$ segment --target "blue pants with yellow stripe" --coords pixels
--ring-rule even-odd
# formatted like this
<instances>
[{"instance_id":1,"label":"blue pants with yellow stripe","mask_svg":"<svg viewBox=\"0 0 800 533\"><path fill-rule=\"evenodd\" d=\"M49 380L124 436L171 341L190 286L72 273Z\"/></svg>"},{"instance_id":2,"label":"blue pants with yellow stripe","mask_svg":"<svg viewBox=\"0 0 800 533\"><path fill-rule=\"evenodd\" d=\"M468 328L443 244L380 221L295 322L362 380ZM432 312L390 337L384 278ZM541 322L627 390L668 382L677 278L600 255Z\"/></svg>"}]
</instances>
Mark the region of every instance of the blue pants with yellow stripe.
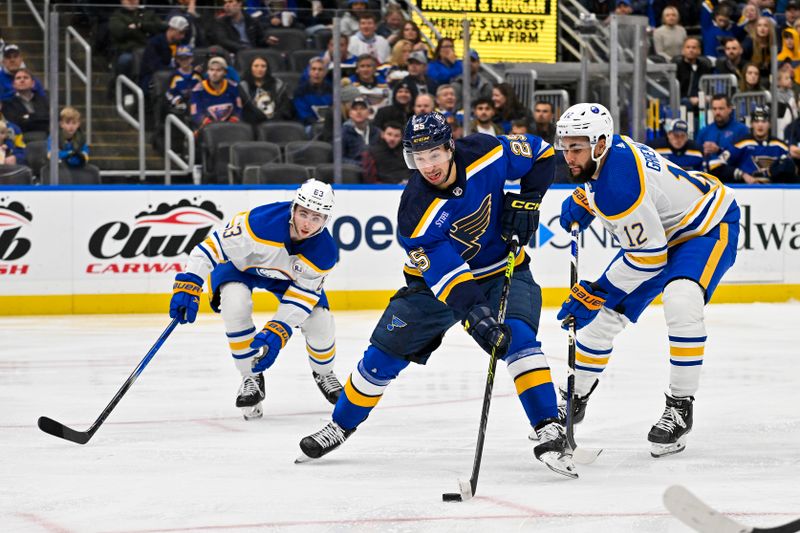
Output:
<instances>
[{"instance_id":1,"label":"blue pants with yellow stripe","mask_svg":"<svg viewBox=\"0 0 800 533\"><path fill-rule=\"evenodd\" d=\"M381 398L386 388L410 362L424 364L433 351L438 347L445 332L459 320L450 308L434 296L423 280L413 280L392 298L372 334L371 343L355 371L351 373L333 412L333 420L344 429L353 429L366 419ZM519 398L532 426L545 419L557 416L557 402L547 361L536 338L541 310L541 288L534 282L529 269L515 270L509 295L506 322L512 332L510 348L503 358L515 383ZM497 311L504 278L500 276L487 280L478 282L491 306Z\"/></svg>"}]
</instances>

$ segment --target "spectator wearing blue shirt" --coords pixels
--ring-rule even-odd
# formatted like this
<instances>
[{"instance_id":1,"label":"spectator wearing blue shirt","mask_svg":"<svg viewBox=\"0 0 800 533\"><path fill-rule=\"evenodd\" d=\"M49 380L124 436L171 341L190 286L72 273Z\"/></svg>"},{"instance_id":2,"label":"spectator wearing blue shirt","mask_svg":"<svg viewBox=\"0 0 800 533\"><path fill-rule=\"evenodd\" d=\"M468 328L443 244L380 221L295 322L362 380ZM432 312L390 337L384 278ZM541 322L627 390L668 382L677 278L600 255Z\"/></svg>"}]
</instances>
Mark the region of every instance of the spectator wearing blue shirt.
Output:
<instances>
[{"instance_id":1,"label":"spectator wearing blue shirt","mask_svg":"<svg viewBox=\"0 0 800 533\"><path fill-rule=\"evenodd\" d=\"M688 125L686 121L681 119L677 119L670 122L667 129L667 136L653 140L650 145L654 150L669 161L686 170L691 170L702 171L704 168L704 160L702 152L688 136Z\"/></svg>"},{"instance_id":2,"label":"spectator wearing blue shirt","mask_svg":"<svg viewBox=\"0 0 800 533\"><path fill-rule=\"evenodd\" d=\"M0 67L0 101L10 99L14 96L15 92L13 85L14 76L17 71L25 66L22 54L19 47L15 44L6 44L2 49L2 67ZM34 78L34 85L33 90L39 97L45 97L45 91L40 81Z\"/></svg>"},{"instance_id":3,"label":"spectator wearing blue shirt","mask_svg":"<svg viewBox=\"0 0 800 533\"><path fill-rule=\"evenodd\" d=\"M427 75L437 86L442 84L449 83L463 73L462 61L456 58L453 39L443 38L438 43L434 53L434 59L428 63L427 71Z\"/></svg>"},{"instance_id":4,"label":"spectator wearing blue shirt","mask_svg":"<svg viewBox=\"0 0 800 533\"><path fill-rule=\"evenodd\" d=\"M703 55L712 58L721 57L724 53L722 44L724 39L728 37L734 37L737 30L731 19L734 14L731 6L726 3L721 3L712 8L709 1L704 1L701 13L701 26L703 46Z\"/></svg>"},{"instance_id":5,"label":"spectator wearing blue shirt","mask_svg":"<svg viewBox=\"0 0 800 533\"><path fill-rule=\"evenodd\" d=\"M369 102L363 97L359 96L355 98L350 106L349 119L342 126L342 151L343 161L350 164L361 165L362 153L377 142L380 137L380 130L372 124L369 118L370 114Z\"/></svg>"},{"instance_id":6,"label":"spectator wearing blue shirt","mask_svg":"<svg viewBox=\"0 0 800 533\"><path fill-rule=\"evenodd\" d=\"M305 125L309 134L313 124L321 121L324 109L330 107L333 101L333 93L331 84L326 79L327 68L323 60L319 58L314 58L309 61L309 76L307 81L300 83L294 94L293 102L297 119Z\"/></svg>"},{"instance_id":7,"label":"spectator wearing blue shirt","mask_svg":"<svg viewBox=\"0 0 800 533\"><path fill-rule=\"evenodd\" d=\"M86 138L81 129L81 114L77 109L68 106L63 108L59 114L59 128L60 126L58 153L59 179L59 184L100 184L100 171L96 166L88 164L89 160L89 147ZM47 166L42 172L43 177L49 176L49 170ZM48 158L51 148L51 138L48 136Z\"/></svg>"},{"instance_id":8,"label":"spectator wearing blue shirt","mask_svg":"<svg viewBox=\"0 0 800 533\"><path fill-rule=\"evenodd\" d=\"M711 97L710 109L714 122L701 129L695 137L695 143L701 148L706 162L717 157L720 153L749 134L749 130L746 125L733 119L733 107L727 95L723 94L718 94Z\"/></svg>"}]
</instances>

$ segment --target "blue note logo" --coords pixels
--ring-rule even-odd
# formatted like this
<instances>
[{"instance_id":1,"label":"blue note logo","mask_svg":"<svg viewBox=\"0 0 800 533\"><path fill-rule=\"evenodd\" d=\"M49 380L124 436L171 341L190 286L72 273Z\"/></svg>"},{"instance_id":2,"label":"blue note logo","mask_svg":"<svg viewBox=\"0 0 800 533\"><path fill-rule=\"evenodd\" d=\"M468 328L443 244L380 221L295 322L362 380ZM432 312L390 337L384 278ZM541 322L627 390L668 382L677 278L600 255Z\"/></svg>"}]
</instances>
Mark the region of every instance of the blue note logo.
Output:
<instances>
[{"instance_id":1,"label":"blue note logo","mask_svg":"<svg viewBox=\"0 0 800 533\"><path fill-rule=\"evenodd\" d=\"M387 330L391 332L396 328L403 328L407 326L407 323L402 320L394 315L393 315L390 323L386 325Z\"/></svg>"}]
</instances>

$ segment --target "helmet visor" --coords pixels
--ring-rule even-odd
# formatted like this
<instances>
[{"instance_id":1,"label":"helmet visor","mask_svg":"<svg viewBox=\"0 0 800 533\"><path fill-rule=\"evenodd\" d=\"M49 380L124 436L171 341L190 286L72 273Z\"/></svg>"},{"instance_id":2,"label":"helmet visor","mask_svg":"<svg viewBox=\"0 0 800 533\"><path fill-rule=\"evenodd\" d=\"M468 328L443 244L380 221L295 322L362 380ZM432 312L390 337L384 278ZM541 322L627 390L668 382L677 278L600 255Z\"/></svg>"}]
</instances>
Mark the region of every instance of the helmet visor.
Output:
<instances>
[{"instance_id":1,"label":"helmet visor","mask_svg":"<svg viewBox=\"0 0 800 533\"><path fill-rule=\"evenodd\" d=\"M563 136L556 136L553 146L556 150L565 151L567 150L572 151L578 151L593 148L587 137Z\"/></svg>"},{"instance_id":2,"label":"helmet visor","mask_svg":"<svg viewBox=\"0 0 800 533\"><path fill-rule=\"evenodd\" d=\"M423 170L427 168L441 165L449 163L452 158L452 151L444 148L444 144L427 150L411 152L405 148L403 152L406 165L411 169Z\"/></svg>"}]
</instances>

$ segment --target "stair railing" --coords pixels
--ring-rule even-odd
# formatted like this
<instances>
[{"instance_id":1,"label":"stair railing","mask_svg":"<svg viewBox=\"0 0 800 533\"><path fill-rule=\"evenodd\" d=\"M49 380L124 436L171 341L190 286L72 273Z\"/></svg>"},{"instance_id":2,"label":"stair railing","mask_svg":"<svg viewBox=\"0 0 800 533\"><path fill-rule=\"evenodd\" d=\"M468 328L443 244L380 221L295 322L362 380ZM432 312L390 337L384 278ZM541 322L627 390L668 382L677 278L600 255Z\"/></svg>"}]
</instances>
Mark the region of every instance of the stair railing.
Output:
<instances>
[{"instance_id":1,"label":"stair railing","mask_svg":"<svg viewBox=\"0 0 800 533\"><path fill-rule=\"evenodd\" d=\"M115 85L116 91L116 109L119 116L138 131L138 142L139 178L144 183L146 174L145 161L145 111L144 113L145 100L144 93L142 89L125 75L117 76ZM125 108L123 102L123 84L132 92L136 99L137 118L134 118ZM130 171L106 171L100 173L103 175L129 175Z\"/></svg>"},{"instance_id":2,"label":"stair railing","mask_svg":"<svg viewBox=\"0 0 800 533\"><path fill-rule=\"evenodd\" d=\"M164 172L166 185L171 185L172 165L173 161L181 171L175 174L186 174L192 172L195 164L195 140L193 131L182 121L175 114L168 114L165 123L165 148L164 153L165 165ZM185 162L179 153L175 152L172 148L172 128L173 126L183 133L187 143L188 151L187 159ZM195 185L199 185L199 175L195 180Z\"/></svg>"},{"instance_id":3,"label":"stair railing","mask_svg":"<svg viewBox=\"0 0 800 533\"><path fill-rule=\"evenodd\" d=\"M85 119L87 144L91 145L92 133L92 57L91 48L87 41L76 31L74 27L70 26L67 29L65 39L65 61L67 69L65 80L65 97L67 106L72 106L72 78L71 74L74 73L85 86ZM74 62L71 56L72 42L74 41L83 48L85 56L85 65L83 70Z\"/></svg>"},{"instance_id":4,"label":"stair railing","mask_svg":"<svg viewBox=\"0 0 800 533\"><path fill-rule=\"evenodd\" d=\"M49 37L48 33L50 10L50 0L43 0L43 14L39 13L32 0L25 0L25 2L30 11L43 33L43 58L48 58ZM11 1L8 2L8 12L9 26L12 24ZM49 89L47 69L44 69L44 86Z\"/></svg>"}]
</instances>

